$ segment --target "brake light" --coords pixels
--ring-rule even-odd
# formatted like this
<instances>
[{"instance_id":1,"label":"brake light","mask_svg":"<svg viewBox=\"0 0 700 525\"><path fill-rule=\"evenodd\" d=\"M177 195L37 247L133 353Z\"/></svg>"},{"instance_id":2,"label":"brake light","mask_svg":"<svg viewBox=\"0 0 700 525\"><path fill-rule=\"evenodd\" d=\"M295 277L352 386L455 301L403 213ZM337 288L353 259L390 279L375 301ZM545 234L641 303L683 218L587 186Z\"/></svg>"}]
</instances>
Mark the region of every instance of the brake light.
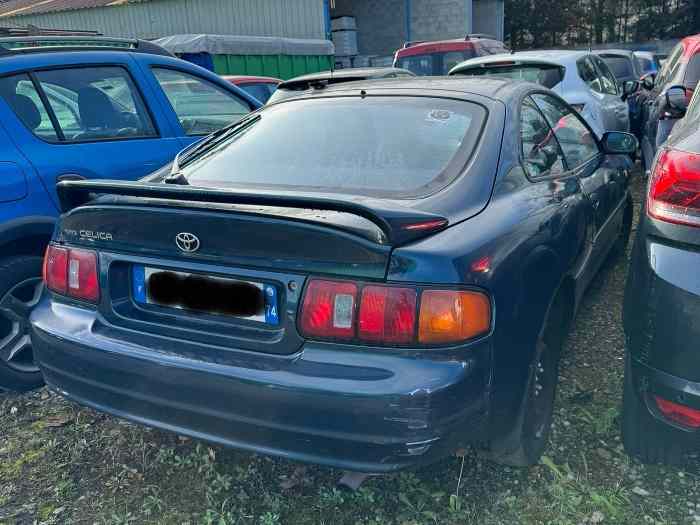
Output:
<instances>
[{"instance_id":1,"label":"brake light","mask_svg":"<svg viewBox=\"0 0 700 525\"><path fill-rule=\"evenodd\" d=\"M362 296L359 313L359 338L368 341L400 344L411 342L414 338L416 314L417 291L412 289L383 286L366 286L362 291Z\"/></svg>"},{"instance_id":2,"label":"brake light","mask_svg":"<svg viewBox=\"0 0 700 525\"><path fill-rule=\"evenodd\" d=\"M419 342L424 343L444 343L467 340L487 332L490 328L490 302L486 296L480 292L460 291L428 290L423 293L420 312L419 333Z\"/></svg>"},{"instance_id":3,"label":"brake light","mask_svg":"<svg viewBox=\"0 0 700 525\"><path fill-rule=\"evenodd\" d=\"M49 245L46 252L44 264L44 280L48 289L56 293L92 302L97 302L99 298L99 289L97 255L94 251L78 249L68 249L52 245Z\"/></svg>"},{"instance_id":4,"label":"brake light","mask_svg":"<svg viewBox=\"0 0 700 525\"><path fill-rule=\"evenodd\" d=\"M489 298L483 293L474 291L426 290L421 293L415 288L372 284L364 285L348 281L331 281L312 279L307 286L300 313L300 331L304 337L364 342L381 345L444 344L461 342L488 333L491 323L491 310Z\"/></svg>"},{"instance_id":5,"label":"brake light","mask_svg":"<svg viewBox=\"0 0 700 525\"><path fill-rule=\"evenodd\" d=\"M700 226L700 155L673 150L664 150L659 155L650 181L647 202L647 212L651 217L667 222L692 226Z\"/></svg>"},{"instance_id":6,"label":"brake light","mask_svg":"<svg viewBox=\"0 0 700 525\"><path fill-rule=\"evenodd\" d=\"M660 412L668 419L672 421L691 428L700 428L700 410L695 409L669 401L655 395L655 401Z\"/></svg>"}]
</instances>

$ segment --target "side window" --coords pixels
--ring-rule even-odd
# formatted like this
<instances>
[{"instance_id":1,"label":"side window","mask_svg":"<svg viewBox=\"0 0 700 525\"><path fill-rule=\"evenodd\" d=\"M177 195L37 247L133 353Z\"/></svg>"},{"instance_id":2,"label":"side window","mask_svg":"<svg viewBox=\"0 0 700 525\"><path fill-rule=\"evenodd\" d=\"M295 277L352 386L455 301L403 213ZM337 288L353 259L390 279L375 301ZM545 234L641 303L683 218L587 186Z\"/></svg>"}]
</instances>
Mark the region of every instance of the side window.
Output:
<instances>
[{"instance_id":1,"label":"side window","mask_svg":"<svg viewBox=\"0 0 700 525\"><path fill-rule=\"evenodd\" d=\"M46 109L38 93L28 75L23 74L0 79L0 92L3 98L26 128L42 139L54 141L59 139Z\"/></svg>"},{"instance_id":2,"label":"side window","mask_svg":"<svg viewBox=\"0 0 700 525\"><path fill-rule=\"evenodd\" d=\"M619 93L616 79L608 66L603 60L598 57L594 58L598 71L599 70L602 88L604 93L612 95L618 95Z\"/></svg>"},{"instance_id":3,"label":"side window","mask_svg":"<svg viewBox=\"0 0 700 525\"><path fill-rule=\"evenodd\" d=\"M556 138L551 128L540 111L531 100L526 99L521 108L521 122L520 129L523 161L526 172L532 178L547 176L557 176L565 171L563 154Z\"/></svg>"},{"instance_id":4,"label":"side window","mask_svg":"<svg viewBox=\"0 0 700 525\"><path fill-rule=\"evenodd\" d=\"M601 153L593 134L576 113L554 97L542 94L537 94L532 97L550 125L552 127L562 149L569 169L575 169Z\"/></svg>"},{"instance_id":5,"label":"side window","mask_svg":"<svg viewBox=\"0 0 700 525\"><path fill-rule=\"evenodd\" d=\"M187 135L203 135L208 134L237 121L250 112L251 108L248 103L208 81L181 71L161 68L153 68L154 75L165 93L184 130Z\"/></svg>"},{"instance_id":6,"label":"side window","mask_svg":"<svg viewBox=\"0 0 700 525\"><path fill-rule=\"evenodd\" d=\"M453 67L467 59L466 58L466 55L470 54L469 50L465 53L459 51L450 51L446 52L442 55L443 63L443 72L442 74L446 75Z\"/></svg>"},{"instance_id":7,"label":"side window","mask_svg":"<svg viewBox=\"0 0 700 525\"><path fill-rule=\"evenodd\" d=\"M598 73L590 57L581 58L577 63L577 67L579 75L584 82L592 89L597 92L601 93L603 92Z\"/></svg>"},{"instance_id":8,"label":"side window","mask_svg":"<svg viewBox=\"0 0 700 525\"><path fill-rule=\"evenodd\" d=\"M671 53L669 57L662 68L656 83L657 86L662 86L672 78L680 65L680 59L683 53L684 48L683 48L682 44L678 44Z\"/></svg>"}]
</instances>

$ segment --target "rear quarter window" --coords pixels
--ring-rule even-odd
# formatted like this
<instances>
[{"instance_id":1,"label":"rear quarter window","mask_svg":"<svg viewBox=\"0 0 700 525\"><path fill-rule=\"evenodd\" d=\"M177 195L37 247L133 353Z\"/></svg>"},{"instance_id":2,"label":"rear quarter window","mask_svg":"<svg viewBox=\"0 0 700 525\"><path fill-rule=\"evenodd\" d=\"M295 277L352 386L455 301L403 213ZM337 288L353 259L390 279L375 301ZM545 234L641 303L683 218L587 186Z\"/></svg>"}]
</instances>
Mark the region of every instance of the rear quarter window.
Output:
<instances>
[{"instance_id":1,"label":"rear quarter window","mask_svg":"<svg viewBox=\"0 0 700 525\"><path fill-rule=\"evenodd\" d=\"M269 106L260 115L260 119L220 147L185 166L183 172L191 183L211 186L300 189L319 192L336 192L396 198L422 196L441 189L458 176L474 150L487 116L486 109L477 104L459 100L418 97L338 97L309 100L302 99Z\"/></svg>"}]
</instances>

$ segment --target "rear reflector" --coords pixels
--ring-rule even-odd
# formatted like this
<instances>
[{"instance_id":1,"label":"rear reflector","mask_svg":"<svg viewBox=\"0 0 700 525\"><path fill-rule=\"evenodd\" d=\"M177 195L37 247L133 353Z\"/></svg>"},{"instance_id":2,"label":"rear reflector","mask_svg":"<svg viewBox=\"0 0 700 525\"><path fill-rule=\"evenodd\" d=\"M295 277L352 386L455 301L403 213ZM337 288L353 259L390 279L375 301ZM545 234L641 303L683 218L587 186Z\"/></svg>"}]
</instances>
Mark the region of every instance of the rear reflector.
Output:
<instances>
[{"instance_id":1,"label":"rear reflector","mask_svg":"<svg viewBox=\"0 0 700 525\"><path fill-rule=\"evenodd\" d=\"M299 317L300 332L304 337L362 342L390 346L420 344L428 345L458 343L485 334L490 330L491 318L490 299L484 294L476 291L426 290L419 294L419 289L389 285L362 284L346 281L331 281L312 279L307 286Z\"/></svg>"},{"instance_id":2,"label":"rear reflector","mask_svg":"<svg viewBox=\"0 0 700 525\"><path fill-rule=\"evenodd\" d=\"M414 339L416 312L417 291L413 289L382 286L366 286L362 291L359 319L359 338L368 341L395 344L409 343Z\"/></svg>"},{"instance_id":3,"label":"rear reflector","mask_svg":"<svg viewBox=\"0 0 700 525\"><path fill-rule=\"evenodd\" d=\"M700 410L695 409L669 401L657 396L655 396L656 405L661 413L669 420L690 428L700 428Z\"/></svg>"},{"instance_id":4,"label":"rear reflector","mask_svg":"<svg viewBox=\"0 0 700 525\"><path fill-rule=\"evenodd\" d=\"M422 294L419 327L419 342L424 343L447 343L467 340L487 332L490 328L490 302L487 296L479 292L463 291L428 290Z\"/></svg>"},{"instance_id":5,"label":"rear reflector","mask_svg":"<svg viewBox=\"0 0 700 525\"><path fill-rule=\"evenodd\" d=\"M56 293L92 302L97 302L99 298L99 289L97 255L94 251L78 249L68 249L52 245L49 245L46 252L44 264L44 278L47 288Z\"/></svg>"},{"instance_id":6,"label":"rear reflector","mask_svg":"<svg viewBox=\"0 0 700 525\"><path fill-rule=\"evenodd\" d=\"M647 199L647 212L651 217L667 222L692 226L700 226L700 155L673 150L664 150L660 154L654 168L649 185L649 193Z\"/></svg>"}]
</instances>

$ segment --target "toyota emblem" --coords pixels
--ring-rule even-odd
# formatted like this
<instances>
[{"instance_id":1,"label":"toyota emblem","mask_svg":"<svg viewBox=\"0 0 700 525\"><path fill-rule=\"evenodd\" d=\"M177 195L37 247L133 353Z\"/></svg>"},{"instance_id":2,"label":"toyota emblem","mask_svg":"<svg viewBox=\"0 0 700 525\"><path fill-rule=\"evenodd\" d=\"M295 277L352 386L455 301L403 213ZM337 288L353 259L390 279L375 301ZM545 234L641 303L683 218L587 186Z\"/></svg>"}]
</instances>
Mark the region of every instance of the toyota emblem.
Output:
<instances>
[{"instance_id":1,"label":"toyota emblem","mask_svg":"<svg viewBox=\"0 0 700 525\"><path fill-rule=\"evenodd\" d=\"M200 242L199 238L195 235L191 233L186 232L182 232L177 234L175 238L175 242L178 248L182 251L186 253L193 253L197 251L200 246Z\"/></svg>"}]
</instances>

